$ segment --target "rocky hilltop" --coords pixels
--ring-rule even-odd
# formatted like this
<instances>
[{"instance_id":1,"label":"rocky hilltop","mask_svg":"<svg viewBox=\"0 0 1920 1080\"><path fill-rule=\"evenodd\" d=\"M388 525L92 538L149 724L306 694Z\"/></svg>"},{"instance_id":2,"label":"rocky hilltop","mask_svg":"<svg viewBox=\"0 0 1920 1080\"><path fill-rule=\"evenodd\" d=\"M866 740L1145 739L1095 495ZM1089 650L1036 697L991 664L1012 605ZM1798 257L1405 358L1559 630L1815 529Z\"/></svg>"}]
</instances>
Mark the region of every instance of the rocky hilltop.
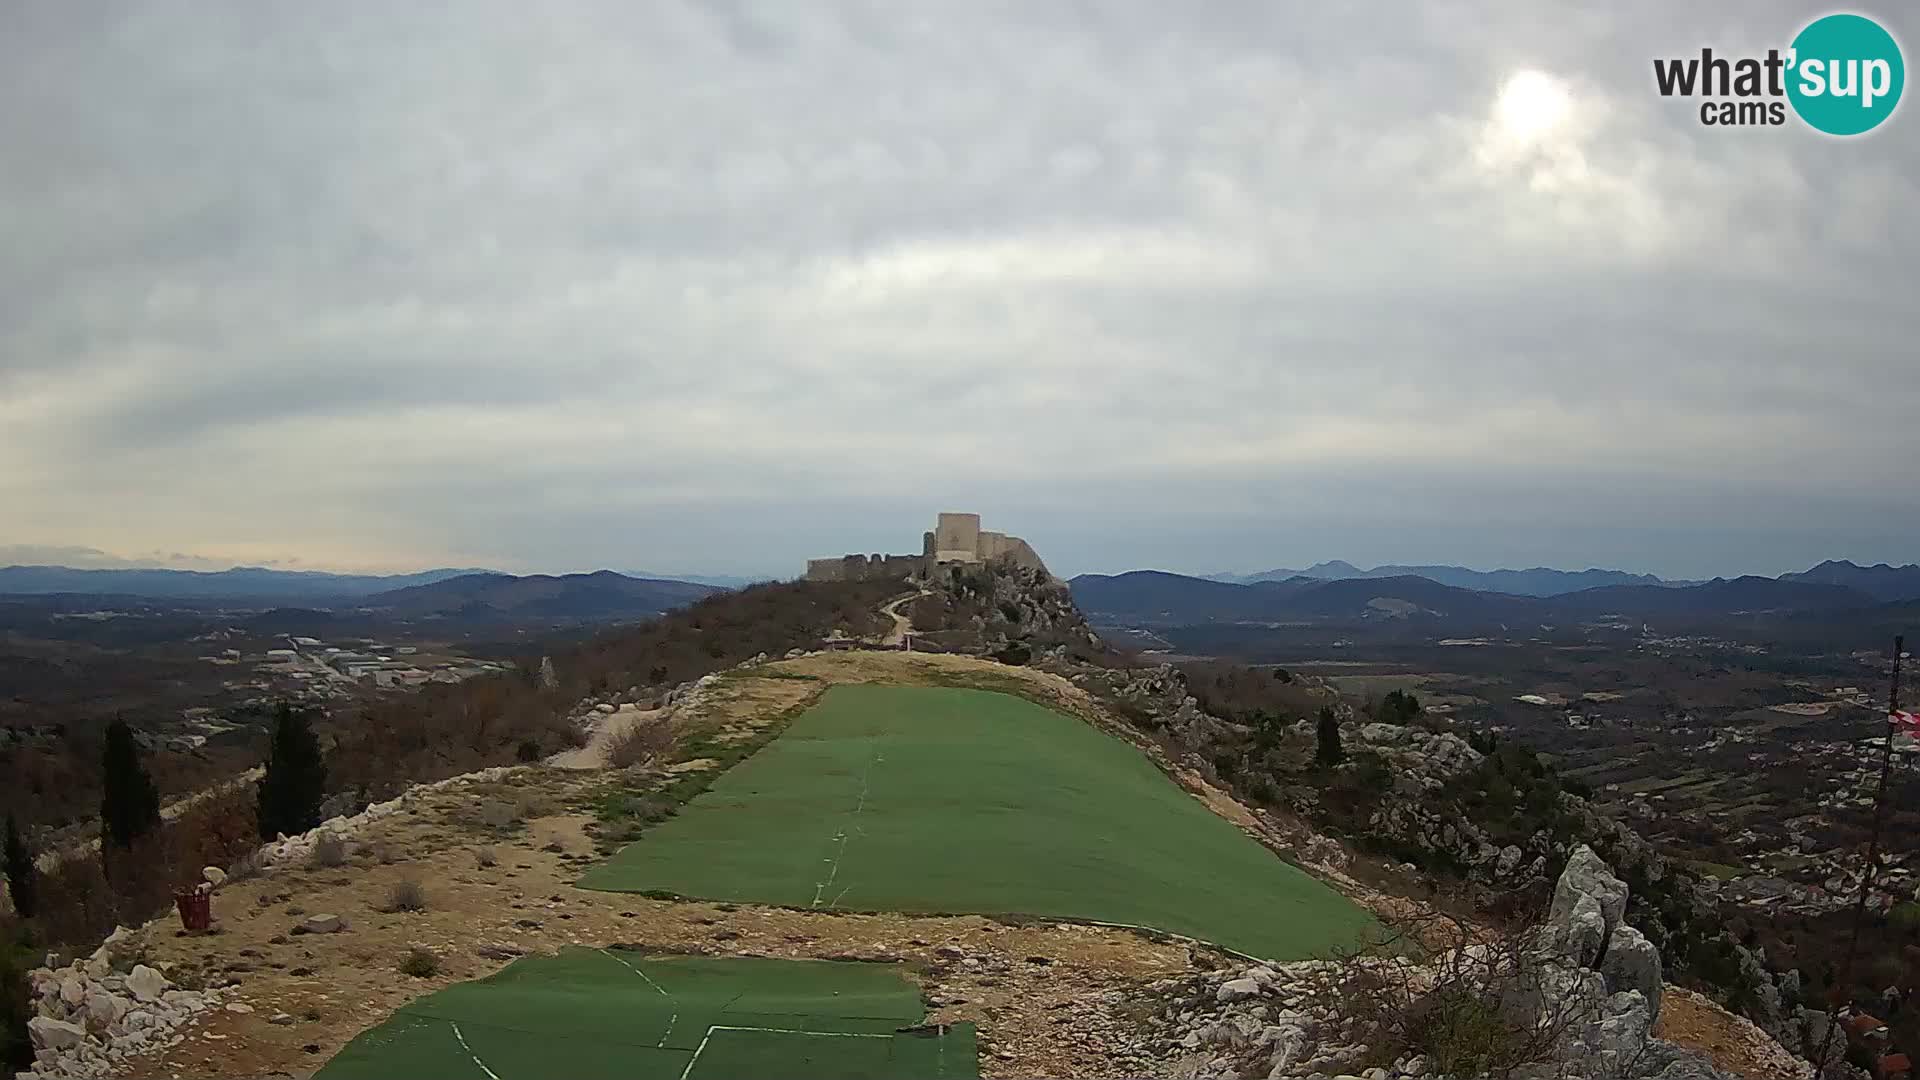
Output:
<instances>
[{"instance_id":1,"label":"rocky hilltop","mask_svg":"<svg viewBox=\"0 0 1920 1080\"><path fill-rule=\"evenodd\" d=\"M168 920L118 933L91 955L31 974L36 1076L304 1073L379 1017L438 987L485 976L521 955L626 941L682 952L894 962L914 970L934 1021L979 1025L982 1075L1273 1077L1297 1080L1780 1080L1814 1075L1763 1033L1665 980L1712 986L1686 966L1721 948L1710 905L1657 852L1559 786L1530 753L1440 724L1383 722L1353 713L1326 684L1282 672L1144 663L1113 650L1090 628L1058 581L1019 566L962 566L882 601L893 612L910 599L914 638L957 655L929 656L891 649L793 648L719 664L678 682L609 679L564 709L593 758L484 769L410 788L382 802L345 804L319 829L266 846L228 878L209 872L227 930L219 936L179 935ZM751 745L832 684L869 682L975 686L1032 698L1127 740L1216 814L1374 912L1383 930L1368 946L1303 964L1264 963L1204 944L1104 926L1008 923L976 917L853 915L582 892L577 873L743 755L717 748ZM1769 974L1761 957L1726 943L1735 986L1714 990L1794 1048L1817 1047L1828 1017L1800 1003L1797 977ZM625 764L603 737L630 723L673 734L644 757ZM566 659L541 666L550 691L580 680ZM433 973L396 975L391 959L425 952ZM394 891L408 885L431 898L422 912L395 906ZM1861 1071L1834 1061L1822 1080L1861 1080ZM1514 790L1495 806L1480 795L1503 784Z\"/></svg>"},{"instance_id":2,"label":"rocky hilltop","mask_svg":"<svg viewBox=\"0 0 1920 1080\"><path fill-rule=\"evenodd\" d=\"M1197 1078L1260 1076L1278 1080L1355 1076L1370 1080L1458 1080L1496 1075L1518 1080L1735 1080L1701 1055L1654 1035L1664 995L1658 952L1624 918L1629 889L1594 852L1582 845L1557 880L1551 912L1542 924L1518 936L1485 934L1418 963L1383 952L1340 960L1230 967L1156 985L1165 1002L1150 1022L1154 1048L1169 1075ZM1514 1029L1540 1033L1540 1045L1500 1042L1480 1012L1504 1016ZM1395 1051L1411 1031L1442 1035L1428 1052ZM1781 1079L1810 1075L1810 1069L1780 1052L1771 1061ZM1518 1061L1537 1052L1544 1060Z\"/></svg>"},{"instance_id":3,"label":"rocky hilltop","mask_svg":"<svg viewBox=\"0 0 1920 1080\"><path fill-rule=\"evenodd\" d=\"M1276 820L1293 815L1344 841L1289 853L1328 871L1345 865L1353 851L1389 856L1425 894L1459 885L1473 902L1508 917L1529 904L1561 906L1562 889L1580 851L1604 859L1609 879L1620 883L1619 904L1600 937L1611 942L1614 927L1625 926L1632 955L1648 951L1676 977L1710 988L1781 1045L1824 1065L1827 1080L1865 1078L1866 1071L1842 1061L1829 1013L1804 1003L1800 972L1770 970L1764 955L1733 940L1721 927L1714 898L1691 871L1666 859L1627 824L1609 819L1557 778L1531 751L1438 721L1377 723L1355 713L1332 687L1312 677L1281 672L1205 671L1216 686L1196 686L1194 672L1166 663L1145 663L1110 647L1088 624L1065 585L1011 566L991 565L946 573L914 612L947 632L944 640L958 647L1032 664L1085 688L1179 765L1206 777ZM1323 712L1333 720L1345 760L1333 767L1311 768L1319 736L1313 716ZM1252 708L1217 686L1235 679L1265 685L1266 699Z\"/></svg>"}]
</instances>

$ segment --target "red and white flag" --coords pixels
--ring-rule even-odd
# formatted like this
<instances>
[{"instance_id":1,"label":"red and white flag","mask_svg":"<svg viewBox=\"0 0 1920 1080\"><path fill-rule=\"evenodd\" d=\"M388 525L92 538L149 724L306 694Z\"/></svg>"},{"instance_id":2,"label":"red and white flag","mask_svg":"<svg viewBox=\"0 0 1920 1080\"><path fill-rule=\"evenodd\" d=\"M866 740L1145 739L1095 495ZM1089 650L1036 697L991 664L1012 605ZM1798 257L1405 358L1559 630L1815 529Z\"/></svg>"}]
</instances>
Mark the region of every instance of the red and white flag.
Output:
<instances>
[{"instance_id":1,"label":"red and white flag","mask_svg":"<svg viewBox=\"0 0 1920 1080\"><path fill-rule=\"evenodd\" d=\"M1915 734L1920 734L1920 714L1904 711L1894 711L1889 714L1889 722L1896 732Z\"/></svg>"}]
</instances>

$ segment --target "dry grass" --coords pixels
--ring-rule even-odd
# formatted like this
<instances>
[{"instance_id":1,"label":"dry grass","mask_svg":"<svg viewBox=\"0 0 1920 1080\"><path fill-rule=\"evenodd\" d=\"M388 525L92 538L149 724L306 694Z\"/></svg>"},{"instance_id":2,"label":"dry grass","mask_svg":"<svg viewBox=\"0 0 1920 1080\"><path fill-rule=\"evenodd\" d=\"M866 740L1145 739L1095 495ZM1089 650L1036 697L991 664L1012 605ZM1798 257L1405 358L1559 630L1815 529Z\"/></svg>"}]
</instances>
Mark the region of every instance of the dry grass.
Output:
<instances>
[{"instance_id":1,"label":"dry grass","mask_svg":"<svg viewBox=\"0 0 1920 1080\"><path fill-rule=\"evenodd\" d=\"M428 978L438 974L440 967L439 956L430 950L419 947L412 947L401 962L399 968L402 973L418 978Z\"/></svg>"},{"instance_id":2,"label":"dry grass","mask_svg":"<svg viewBox=\"0 0 1920 1080\"><path fill-rule=\"evenodd\" d=\"M411 879L404 879L393 884L388 893L384 911L392 913L425 911L428 905L425 890L418 881Z\"/></svg>"},{"instance_id":3,"label":"dry grass","mask_svg":"<svg viewBox=\"0 0 1920 1080\"><path fill-rule=\"evenodd\" d=\"M632 724L608 740L606 746L607 761L610 767L624 769L653 763L673 746L674 732L671 723L663 719L650 722Z\"/></svg>"},{"instance_id":4,"label":"dry grass","mask_svg":"<svg viewBox=\"0 0 1920 1080\"><path fill-rule=\"evenodd\" d=\"M498 862L497 855L494 848L490 846L483 846L475 850L475 859L477 867L484 869L496 867Z\"/></svg>"}]
</instances>

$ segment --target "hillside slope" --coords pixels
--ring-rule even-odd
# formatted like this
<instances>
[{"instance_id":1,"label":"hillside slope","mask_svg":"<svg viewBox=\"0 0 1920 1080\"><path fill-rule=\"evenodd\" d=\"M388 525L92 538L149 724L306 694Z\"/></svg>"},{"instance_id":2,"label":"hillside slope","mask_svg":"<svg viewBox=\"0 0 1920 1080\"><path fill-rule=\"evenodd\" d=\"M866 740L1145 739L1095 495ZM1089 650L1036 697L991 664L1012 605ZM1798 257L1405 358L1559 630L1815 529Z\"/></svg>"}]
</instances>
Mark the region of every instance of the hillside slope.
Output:
<instances>
[{"instance_id":1,"label":"hillside slope","mask_svg":"<svg viewBox=\"0 0 1920 1080\"><path fill-rule=\"evenodd\" d=\"M359 601L359 606L381 609L400 616L460 615L469 617L486 613L532 617L585 619L653 616L725 590L711 586L671 580L631 578L608 570L588 574L516 576L490 573L465 575L425 584L376 593Z\"/></svg>"},{"instance_id":2,"label":"hillside slope","mask_svg":"<svg viewBox=\"0 0 1920 1080\"><path fill-rule=\"evenodd\" d=\"M1462 625L1510 624L1616 615L1632 618L1724 615L1767 612L1828 612L1864 609L1876 602L1866 592L1844 585L1753 577L1721 579L1690 585L1612 585L1544 597L1522 596L1451 586L1418 576L1317 579L1302 576L1243 585L1154 571L1139 571L1116 575L1082 575L1069 582L1076 600L1090 615L1150 625L1174 625L1221 621L1350 620L1396 618L1448 621Z\"/></svg>"},{"instance_id":3,"label":"hillside slope","mask_svg":"<svg viewBox=\"0 0 1920 1080\"><path fill-rule=\"evenodd\" d=\"M1885 603L1920 599L1920 564L1893 566L1883 563L1864 567L1845 560L1824 562L1804 572L1782 575L1779 580L1840 586L1857 590Z\"/></svg>"}]
</instances>

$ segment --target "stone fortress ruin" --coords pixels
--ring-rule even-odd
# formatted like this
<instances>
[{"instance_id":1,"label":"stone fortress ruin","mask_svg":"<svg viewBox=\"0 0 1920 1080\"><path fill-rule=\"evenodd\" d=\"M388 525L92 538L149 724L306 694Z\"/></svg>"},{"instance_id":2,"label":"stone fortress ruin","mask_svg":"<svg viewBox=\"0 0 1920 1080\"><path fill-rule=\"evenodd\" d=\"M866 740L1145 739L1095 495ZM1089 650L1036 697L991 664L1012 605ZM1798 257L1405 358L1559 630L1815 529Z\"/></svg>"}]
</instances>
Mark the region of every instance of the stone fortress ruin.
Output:
<instances>
[{"instance_id":1,"label":"stone fortress ruin","mask_svg":"<svg viewBox=\"0 0 1920 1080\"><path fill-rule=\"evenodd\" d=\"M1044 563L1030 545L1019 537L980 529L980 515L973 513L939 513L934 530L925 532L920 555L850 554L838 557L807 560L806 581L848 581L930 576L938 566L954 564L977 564L999 559L1046 572Z\"/></svg>"}]
</instances>

